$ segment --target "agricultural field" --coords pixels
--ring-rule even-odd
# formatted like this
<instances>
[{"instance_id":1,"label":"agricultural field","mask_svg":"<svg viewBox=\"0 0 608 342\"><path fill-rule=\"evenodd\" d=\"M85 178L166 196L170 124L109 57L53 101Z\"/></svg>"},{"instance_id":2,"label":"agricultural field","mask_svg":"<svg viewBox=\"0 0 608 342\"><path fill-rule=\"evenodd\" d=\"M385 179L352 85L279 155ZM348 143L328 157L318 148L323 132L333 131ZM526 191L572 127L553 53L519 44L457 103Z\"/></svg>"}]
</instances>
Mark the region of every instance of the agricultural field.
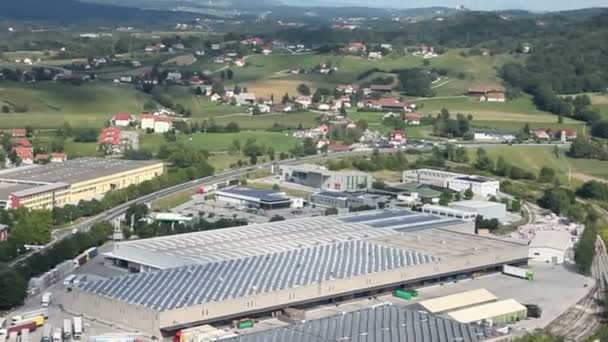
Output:
<instances>
[{"instance_id":1,"label":"agricultural field","mask_svg":"<svg viewBox=\"0 0 608 342\"><path fill-rule=\"evenodd\" d=\"M234 140L239 140L242 146L249 139L255 139L257 143L265 146L266 148L273 147L276 152L285 152L293 148L299 140L286 134L280 133L256 131L242 131L237 133L209 133L205 134L201 133L195 134L191 136L183 135L178 135L178 142L182 143L195 149L202 149L213 152L220 151L227 151ZM141 148L154 152L158 151L159 147L167 142L162 135L154 134L144 134L140 136L140 144Z\"/></svg>"},{"instance_id":2,"label":"agricultural field","mask_svg":"<svg viewBox=\"0 0 608 342\"><path fill-rule=\"evenodd\" d=\"M314 127L316 123L315 119L320 115L312 112L299 112L297 113L274 113L256 116L248 114L234 114L214 117L213 121L217 124L225 125L231 122L236 122L241 129L254 130L266 130L272 127L276 123L284 125L289 128L296 129L300 125L305 129ZM195 121L200 122L204 122L206 119L192 119Z\"/></svg>"}]
</instances>

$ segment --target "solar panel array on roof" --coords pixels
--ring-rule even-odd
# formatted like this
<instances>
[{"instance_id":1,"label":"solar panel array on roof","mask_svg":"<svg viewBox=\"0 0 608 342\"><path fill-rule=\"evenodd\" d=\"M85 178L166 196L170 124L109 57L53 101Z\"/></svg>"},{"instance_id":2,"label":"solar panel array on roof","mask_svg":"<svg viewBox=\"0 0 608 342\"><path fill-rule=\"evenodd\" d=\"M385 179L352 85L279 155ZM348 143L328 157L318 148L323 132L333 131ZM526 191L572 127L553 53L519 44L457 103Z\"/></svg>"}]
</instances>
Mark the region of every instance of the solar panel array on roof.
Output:
<instances>
[{"instance_id":1,"label":"solar panel array on roof","mask_svg":"<svg viewBox=\"0 0 608 342\"><path fill-rule=\"evenodd\" d=\"M383 306L351 312L341 315L324 318L297 325L278 328L257 333L247 334L223 340L227 342L327 342L340 341L365 342L477 342L500 336L495 330L471 324L464 324L448 319L390 305Z\"/></svg>"},{"instance_id":2,"label":"solar panel array on roof","mask_svg":"<svg viewBox=\"0 0 608 342\"><path fill-rule=\"evenodd\" d=\"M405 210L400 210L396 211L385 211L378 213L357 215L355 216L347 217L340 219L344 222L351 223L361 223L369 221L379 220L391 218L395 217L408 216L414 214L413 212Z\"/></svg>"},{"instance_id":3,"label":"solar panel array on roof","mask_svg":"<svg viewBox=\"0 0 608 342\"><path fill-rule=\"evenodd\" d=\"M143 273L82 284L81 289L85 291L162 311L210 302L215 302L289 288L313 284L317 282L350 277L414 265L436 262L439 258L409 250L381 246L358 240L269 254L205 264L168 269L156 272Z\"/></svg>"},{"instance_id":4,"label":"solar panel array on roof","mask_svg":"<svg viewBox=\"0 0 608 342\"><path fill-rule=\"evenodd\" d=\"M408 217L382 221L366 223L370 226L376 228L396 228L399 226L413 226L428 222L436 221L438 222L443 220L440 217L426 214L422 214L418 215L415 215Z\"/></svg>"}]
</instances>

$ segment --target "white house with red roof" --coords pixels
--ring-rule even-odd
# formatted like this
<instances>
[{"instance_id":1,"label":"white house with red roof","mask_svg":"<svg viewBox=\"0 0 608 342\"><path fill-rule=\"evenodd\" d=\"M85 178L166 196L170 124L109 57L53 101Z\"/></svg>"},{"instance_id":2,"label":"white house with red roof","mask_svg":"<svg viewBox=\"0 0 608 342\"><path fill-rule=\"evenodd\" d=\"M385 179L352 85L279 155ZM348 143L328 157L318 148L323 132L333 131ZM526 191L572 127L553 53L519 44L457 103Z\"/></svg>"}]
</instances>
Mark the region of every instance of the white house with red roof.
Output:
<instances>
[{"instance_id":1,"label":"white house with red roof","mask_svg":"<svg viewBox=\"0 0 608 342\"><path fill-rule=\"evenodd\" d=\"M568 129L565 129L561 130L560 135L560 140L565 141L569 141L574 140L578 138L578 133L576 130L567 128Z\"/></svg>"},{"instance_id":2,"label":"white house with red roof","mask_svg":"<svg viewBox=\"0 0 608 342\"><path fill-rule=\"evenodd\" d=\"M55 152L50 154L50 162L55 163L59 163L67 161L68 155L65 153L59 152Z\"/></svg>"},{"instance_id":3,"label":"white house with red roof","mask_svg":"<svg viewBox=\"0 0 608 342\"><path fill-rule=\"evenodd\" d=\"M534 133L534 135L537 139L542 140L550 140L551 138L549 134L544 130L536 130Z\"/></svg>"},{"instance_id":4,"label":"white house with red roof","mask_svg":"<svg viewBox=\"0 0 608 342\"><path fill-rule=\"evenodd\" d=\"M114 115L110 121L113 126L126 127L130 125L131 123L135 122L135 118L129 113L118 113Z\"/></svg>"},{"instance_id":5,"label":"white house with red roof","mask_svg":"<svg viewBox=\"0 0 608 342\"><path fill-rule=\"evenodd\" d=\"M21 160L21 163L24 164L30 165L34 163L34 159L33 148L31 147L15 146L17 147L13 147L13 150L16 154Z\"/></svg>"},{"instance_id":6,"label":"white house with red roof","mask_svg":"<svg viewBox=\"0 0 608 342\"><path fill-rule=\"evenodd\" d=\"M11 136L14 137L25 137L26 135L26 130L22 128L11 129Z\"/></svg>"},{"instance_id":7,"label":"white house with red roof","mask_svg":"<svg viewBox=\"0 0 608 342\"><path fill-rule=\"evenodd\" d=\"M160 116L148 114L142 114L140 117L140 127L145 130L151 129L155 133L165 133L173 129L173 119L169 117Z\"/></svg>"},{"instance_id":8,"label":"white house with red roof","mask_svg":"<svg viewBox=\"0 0 608 342\"><path fill-rule=\"evenodd\" d=\"M407 140L407 138L405 132L398 130L396 130L391 133L390 142L391 145L398 146L406 144Z\"/></svg>"},{"instance_id":9,"label":"white house with red roof","mask_svg":"<svg viewBox=\"0 0 608 342\"><path fill-rule=\"evenodd\" d=\"M405 121L407 125L414 126L420 125L421 121L421 115L417 113L409 113L405 115L404 120Z\"/></svg>"},{"instance_id":10,"label":"white house with red roof","mask_svg":"<svg viewBox=\"0 0 608 342\"><path fill-rule=\"evenodd\" d=\"M262 49L262 54L266 55L270 55L272 52L272 47L270 46L264 46Z\"/></svg>"},{"instance_id":11,"label":"white house with red roof","mask_svg":"<svg viewBox=\"0 0 608 342\"><path fill-rule=\"evenodd\" d=\"M239 67L244 67L246 64L246 60L243 58L241 58L236 60L235 59L234 64Z\"/></svg>"},{"instance_id":12,"label":"white house with red roof","mask_svg":"<svg viewBox=\"0 0 608 342\"><path fill-rule=\"evenodd\" d=\"M353 42L349 44L348 49L347 47L348 52L355 53L366 52L367 50L367 48L365 44L361 42Z\"/></svg>"},{"instance_id":13,"label":"white house with red roof","mask_svg":"<svg viewBox=\"0 0 608 342\"><path fill-rule=\"evenodd\" d=\"M32 144L29 139L20 137L16 138L11 139L11 140L15 146L26 147L32 147Z\"/></svg>"}]
</instances>

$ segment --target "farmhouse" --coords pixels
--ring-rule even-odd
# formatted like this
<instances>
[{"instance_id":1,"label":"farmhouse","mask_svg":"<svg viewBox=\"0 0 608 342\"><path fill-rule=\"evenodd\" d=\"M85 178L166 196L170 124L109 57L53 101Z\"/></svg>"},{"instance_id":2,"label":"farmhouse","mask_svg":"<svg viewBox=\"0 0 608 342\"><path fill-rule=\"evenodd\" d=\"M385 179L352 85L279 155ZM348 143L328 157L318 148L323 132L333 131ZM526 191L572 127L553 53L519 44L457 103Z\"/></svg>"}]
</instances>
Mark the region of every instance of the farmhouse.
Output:
<instances>
[{"instance_id":1,"label":"farmhouse","mask_svg":"<svg viewBox=\"0 0 608 342\"><path fill-rule=\"evenodd\" d=\"M357 91L358 91L360 86L357 84L349 84L347 85L338 85L336 88L336 90L342 94L348 95L352 94Z\"/></svg>"},{"instance_id":2,"label":"farmhouse","mask_svg":"<svg viewBox=\"0 0 608 342\"><path fill-rule=\"evenodd\" d=\"M24 147L32 147L32 144L29 139L25 138L14 138L10 140L12 141L12 142L15 146Z\"/></svg>"},{"instance_id":3,"label":"farmhouse","mask_svg":"<svg viewBox=\"0 0 608 342\"><path fill-rule=\"evenodd\" d=\"M240 93L234 96L235 99L237 104L243 106L247 106L255 104L256 100L255 94L253 93Z\"/></svg>"},{"instance_id":4,"label":"farmhouse","mask_svg":"<svg viewBox=\"0 0 608 342\"><path fill-rule=\"evenodd\" d=\"M21 161L22 164L32 164L34 163L34 159L33 148L31 147L15 146L17 147L13 147L13 152L18 156Z\"/></svg>"},{"instance_id":5,"label":"farmhouse","mask_svg":"<svg viewBox=\"0 0 608 342\"><path fill-rule=\"evenodd\" d=\"M165 133L169 131L173 128L173 120L172 118L154 115L148 114L142 114L140 117L140 125L141 129L146 130L150 129L156 133Z\"/></svg>"},{"instance_id":6,"label":"farmhouse","mask_svg":"<svg viewBox=\"0 0 608 342\"><path fill-rule=\"evenodd\" d=\"M504 93L505 89L504 88L500 86L490 85L476 85L469 88L468 89L467 93L472 96L485 96L491 93Z\"/></svg>"},{"instance_id":7,"label":"farmhouse","mask_svg":"<svg viewBox=\"0 0 608 342\"><path fill-rule=\"evenodd\" d=\"M373 84L370 86L370 90L373 92L384 93L388 93L392 92L393 86L391 85L379 85Z\"/></svg>"},{"instance_id":8,"label":"farmhouse","mask_svg":"<svg viewBox=\"0 0 608 342\"><path fill-rule=\"evenodd\" d=\"M349 45L347 49L349 53L357 53L366 52L367 50L367 48L365 44L361 42L354 42L350 44Z\"/></svg>"},{"instance_id":9,"label":"farmhouse","mask_svg":"<svg viewBox=\"0 0 608 342\"><path fill-rule=\"evenodd\" d=\"M118 113L114 115L110 121L112 125L122 127L126 127L130 125L131 123L135 122L135 118L129 113Z\"/></svg>"},{"instance_id":10,"label":"farmhouse","mask_svg":"<svg viewBox=\"0 0 608 342\"><path fill-rule=\"evenodd\" d=\"M307 108L312 104L312 98L309 96L298 96L295 102L301 105L302 107Z\"/></svg>"},{"instance_id":11,"label":"farmhouse","mask_svg":"<svg viewBox=\"0 0 608 342\"><path fill-rule=\"evenodd\" d=\"M405 121L407 125L413 126L417 126L420 125L421 121L421 116L417 113L409 113L404 116L404 121Z\"/></svg>"},{"instance_id":12,"label":"farmhouse","mask_svg":"<svg viewBox=\"0 0 608 342\"><path fill-rule=\"evenodd\" d=\"M480 101L483 102L506 102L506 97L504 93L502 92L490 92L480 97Z\"/></svg>"},{"instance_id":13,"label":"farmhouse","mask_svg":"<svg viewBox=\"0 0 608 342\"><path fill-rule=\"evenodd\" d=\"M537 139L542 140L550 140L551 138L551 136L544 130L538 130L534 132L534 135Z\"/></svg>"},{"instance_id":14,"label":"farmhouse","mask_svg":"<svg viewBox=\"0 0 608 342\"><path fill-rule=\"evenodd\" d=\"M415 107L411 103L403 102L396 98L382 98L378 100L366 100L360 103L358 107L362 107L376 110L391 111L397 111L401 112L410 111Z\"/></svg>"}]
</instances>

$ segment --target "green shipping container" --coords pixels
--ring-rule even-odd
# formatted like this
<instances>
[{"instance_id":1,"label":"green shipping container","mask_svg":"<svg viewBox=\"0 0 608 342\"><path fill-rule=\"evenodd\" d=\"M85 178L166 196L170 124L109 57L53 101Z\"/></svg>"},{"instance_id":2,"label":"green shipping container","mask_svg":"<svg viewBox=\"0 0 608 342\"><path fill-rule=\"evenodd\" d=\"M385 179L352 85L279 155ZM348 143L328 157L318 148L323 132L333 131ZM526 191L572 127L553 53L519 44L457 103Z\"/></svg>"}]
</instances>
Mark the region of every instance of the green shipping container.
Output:
<instances>
[{"instance_id":1,"label":"green shipping container","mask_svg":"<svg viewBox=\"0 0 608 342\"><path fill-rule=\"evenodd\" d=\"M247 320L249 321L244 321L237 323L237 329L244 329L251 328L254 326L254 322L251 320Z\"/></svg>"},{"instance_id":2,"label":"green shipping container","mask_svg":"<svg viewBox=\"0 0 608 342\"><path fill-rule=\"evenodd\" d=\"M403 290L398 289L393 292L393 295L398 298L400 298L406 300L411 300L412 296L411 294Z\"/></svg>"},{"instance_id":3,"label":"green shipping container","mask_svg":"<svg viewBox=\"0 0 608 342\"><path fill-rule=\"evenodd\" d=\"M417 290L411 289L406 289L405 291L409 293L413 298L418 297L419 294Z\"/></svg>"}]
</instances>

